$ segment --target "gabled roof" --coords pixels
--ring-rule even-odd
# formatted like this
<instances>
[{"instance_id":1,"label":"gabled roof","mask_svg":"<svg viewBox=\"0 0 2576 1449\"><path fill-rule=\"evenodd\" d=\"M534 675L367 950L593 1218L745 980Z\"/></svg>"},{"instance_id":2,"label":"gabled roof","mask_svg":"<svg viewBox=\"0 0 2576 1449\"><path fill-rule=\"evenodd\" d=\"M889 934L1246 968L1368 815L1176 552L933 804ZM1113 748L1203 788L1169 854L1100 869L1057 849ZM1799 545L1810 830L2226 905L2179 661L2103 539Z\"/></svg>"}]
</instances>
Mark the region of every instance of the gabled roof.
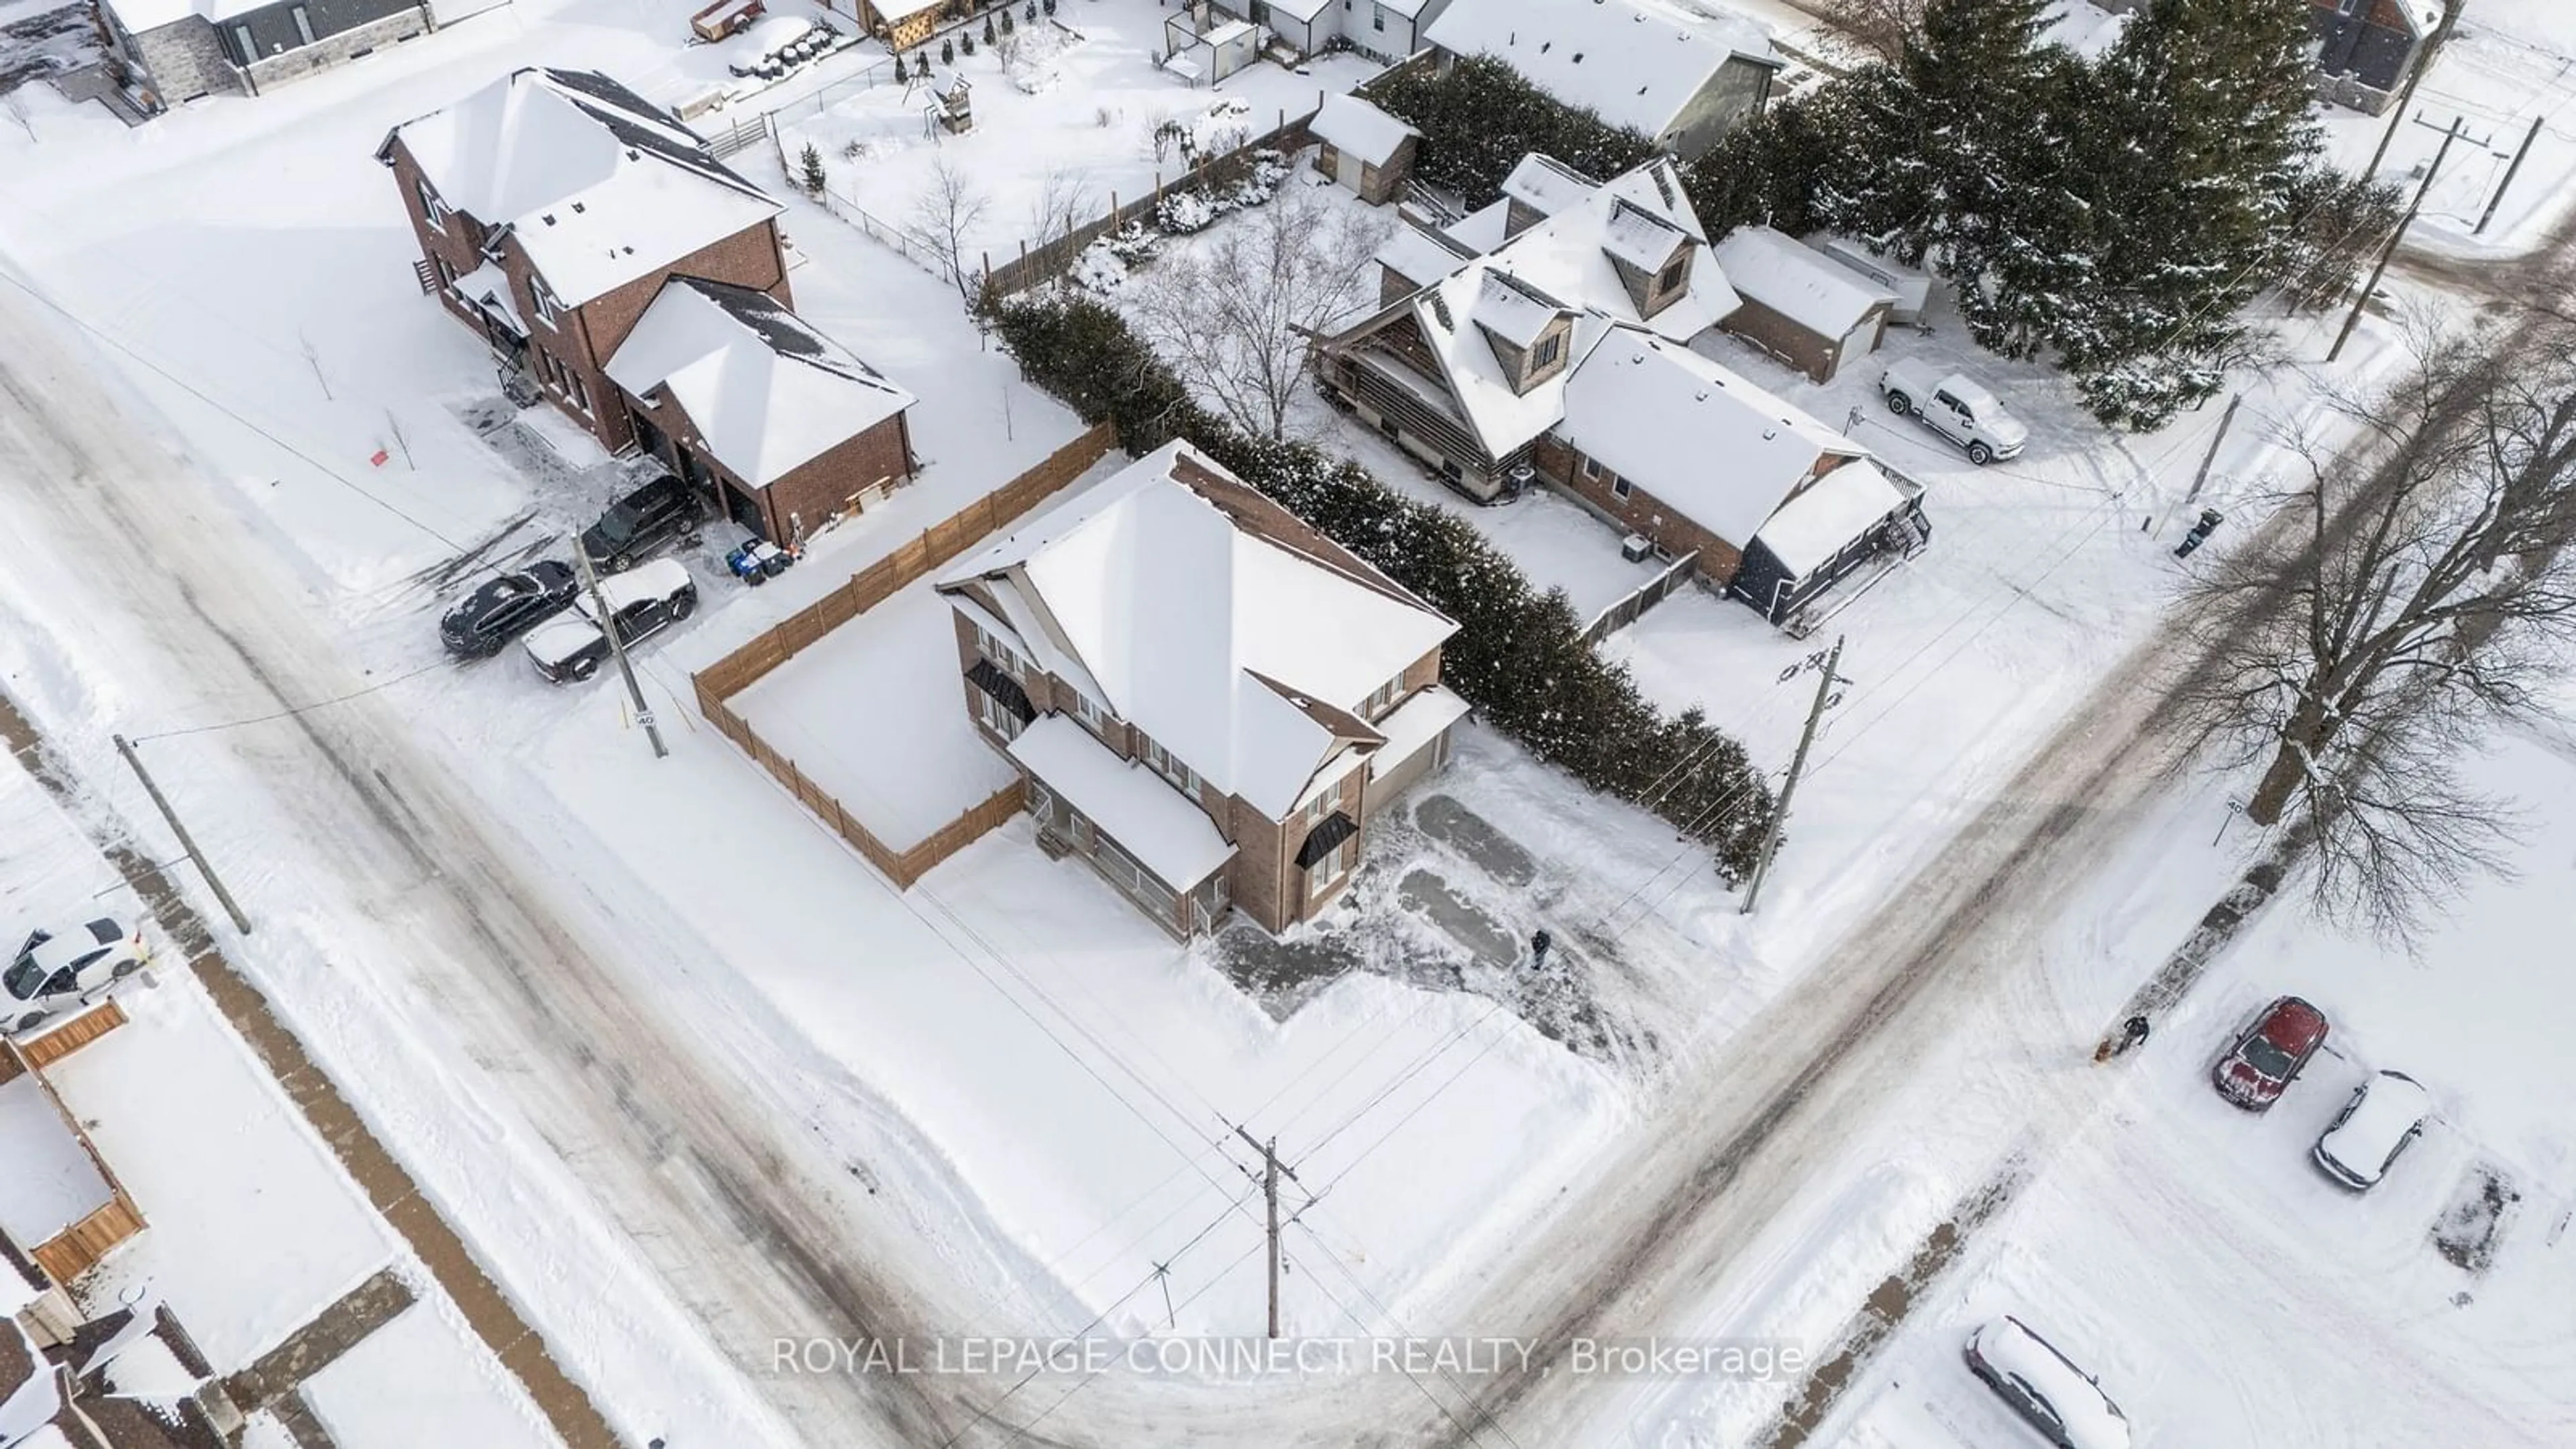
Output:
<instances>
[{"instance_id":1,"label":"gabled roof","mask_svg":"<svg viewBox=\"0 0 2576 1449\"><path fill-rule=\"evenodd\" d=\"M1781 506L1755 536L1793 576L1805 577L1837 553L1864 537L1875 524L1906 506L1907 497L1873 461L1861 460L1838 466Z\"/></svg>"},{"instance_id":2,"label":"gabled roof","mask_svg":"<svg viewBox=\"0 0 2576 1449\"><path fill-rule=\"evenodd\" d=\"M1029 522L940 577L937 588L954 593L978 585L1024 621L1017 631L1052 670L1057 652L1079 667L1067 675L1096 684L1104 703L1215 785L1275 819L1286 817L1320 765L1352 737L1373 749L1379 738L1349 712L1454 632L1457 626L1337 547L1316 552L1296 543L1298 525L1183 443L1175 442ZM1190 480L1206 477L1241 493L1220 506Z\"/></svg>"},{"instance_id":3,"label":"gabled roof","mask_svg":"<svg viewBox=\"0 0 2576 1449\"><path fill-rule=\"evenodd\" d=\"M1704 231L1668 159L1658 158L1604 183L1589 183L1581 196L1552 185L1554 207L1546 218L1504 242L1486 258L1490 264L1572 306L1597 311L1614 321L1640 323L1677 340L1687 340L1717 323L1741 305L1725 271L1706 256L1694 263L1686 293L1650 319L1642 317L1611 259L1616 254L1661 251L1656 267L1678 250L1680 241L1702 239Z\"/></svg>"},{"instance_id":4,"label":"gabled roof","mask_svg":"<svg viewBox=\"0 0 2576 1449\"><path fill-rule=\"evenodd\" d=\"M1714 254L1741 295L1778 312L1805 329L1833 339L1841 339L1875 310L1896 305L1897 297L1830 258L1769 227L1744 226L1729 235L1716 246Z\"/></svg>"},{"instance_id":5,"label":"gabled roof","mask_svg":"<svg viewBox=\"0 0 2576 1449\"><path fill-rule=\"evenodd\" d=\"M1308 126L1310 134L1369 165L1381 166L1390 161L1406 137L1420 134L1413 127L1356 95L1336 94L1326 97Z\"/></svg>"},{"instance_id":6,"label":"gabled roof","mask_svg":"<svg viewBox=\"0 0 2576 1449\"><path fill-rule=\"evenodd\" d=\"M694 278L675 277L666 283L605 367L611 380L641 399L660 386L688 413L712 455L753 487L762 487L910 406L916 399L761 291Z\"/></svg>"},{"instance_id":7,"label":"gabled roof","mask_svg":"<svg viewBox=\"0 0 2576 1449\"><path fill-rule=\"evenodd\" d=\"M1458 55L1489 55L1505 61L1531 82L1564 102L1593 110L1612 125L1632 128L1658 140L1675 128L1691 102L1727 62L1740 55L1761 65L1780 66L1761 27L1748 19L1690 14L1646 0L1455 0L1427 29L1428 43Z\"/></svg>"},{"instance_id":8,"label":"gabled roof","mask_svg":"<svg viewBox=\"0 0 2576 1449\"><path fill-rule=\"evenodd\" d=\"M1785 401L1705 357L1642 330L1614 329L1587 353L1566 385L1559 435L1577 450L1639 485L1739 549L1753 539L1826 455L1864 459L1866 452Z\"/></svg>"},{"instance_id":9,"label":"gabled roof","mask_svg":"<svg viewBox=\"0 0 2576 1449\"><path fill-rule=\"evenodd\" d=\"M1545 434L1562 416L1564 387L1570 366L1531 386L1526 392L1517 392L1483 331L1501 288L1493 259L1479 259L1396 306L1409 310L1428 351L1438 360L1448 397L1425 400L1457 413L1491 457L1499 458ZM1613 324L1595 309L1577 311L1567 358L1571 365Z\"/></svg>"},{"instance_id":10,"label":"gabled roof","mask_svg":"<svg viewBox=\"0 0 2576 1449\"><path fill-rule=\"evenodd\" d=\"M377 155L386 160L399 139L441 202L516 237L559 301L576 306L779 214L781 206L714 158L693 132L616 81L597 73L526 67L443 110L393 128Z\"/></svg>"}]
</instances>

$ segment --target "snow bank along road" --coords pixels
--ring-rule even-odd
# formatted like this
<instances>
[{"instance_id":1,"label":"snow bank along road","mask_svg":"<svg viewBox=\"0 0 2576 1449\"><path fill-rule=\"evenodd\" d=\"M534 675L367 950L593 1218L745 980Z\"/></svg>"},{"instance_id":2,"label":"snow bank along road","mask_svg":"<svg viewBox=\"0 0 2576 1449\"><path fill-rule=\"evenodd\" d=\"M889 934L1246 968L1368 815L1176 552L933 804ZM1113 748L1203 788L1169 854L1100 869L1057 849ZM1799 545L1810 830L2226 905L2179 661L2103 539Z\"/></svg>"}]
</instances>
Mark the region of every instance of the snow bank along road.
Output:
<instances>
[{"instance_id":1,"label":"snow bank along road","mask_svg":"<svg viewBox=\"0 0 2576 1449\"><path fill-rule=\"evenodd\" d=\"M353 902L384 922L388 955L346 966L395 973L418 965L433 982L442 1014L488 1068L515 1085L518 1105L698 1316L741 1352L784 1334L903 1333L917 1305L828 1230L834 1184L817 1181L792 1140L793 1116L757 1111L758 1096L618 974L525 875L446 774L414 750L391 706L374 695L259 732L257 768L300 837L329 855ZM350 693L335 647L282 585L209 484L122 417L116 401L49 332L15 288L0 284L0 511L20 562L39 553L70 564L71 614L94 620L95 640L142 687L181 681L236 719ZM940 1443L953 1424L909 1379L828 1375L770 1382L812 1441L856 1445L861 1425L882 1425L889 1444Z\"/></svg>"}]
</instances>

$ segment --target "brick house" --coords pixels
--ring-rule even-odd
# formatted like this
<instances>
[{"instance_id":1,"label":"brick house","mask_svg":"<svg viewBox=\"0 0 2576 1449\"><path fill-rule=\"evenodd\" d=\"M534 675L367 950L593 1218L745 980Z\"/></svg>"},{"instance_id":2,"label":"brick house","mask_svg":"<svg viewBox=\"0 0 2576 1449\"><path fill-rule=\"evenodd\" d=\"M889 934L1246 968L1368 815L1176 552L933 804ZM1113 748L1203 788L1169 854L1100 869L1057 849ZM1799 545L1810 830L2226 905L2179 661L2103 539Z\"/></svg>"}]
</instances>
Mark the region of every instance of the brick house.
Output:
<instances>
[{"instance_id":1,"label":"brick house","mask_svg":"<svg viewBox=\"0 0 2576 1449\"><path fill-rule=\"evenodd\" d=\"M1819 383L1831 383L1847 364L1878 350L1898 296L1794 239L1768 227L1746 225L1719 241L1714 254L1744 304L1720 325Z\"/></svg>"},{"instance_id":2,"label":"brick house","mask_svg":"<svg viewBox=\"0 0 2576 1449\"><path fill-rule=\"evenodd\" d=\"M1515 169L1499 200L1436 234L1407 227L1378 256L1385 275L1382 309L1319 345L1316 371L1327 395L1465 494L1482 502L1500 501L1531 481L1530 450L1562 414L1563 380L1585 351L1613 325L1634 325L1686 344L1735 311L1741 302L1714 258L1671 162L1660 158L1604 184L1542 156L1532 155Z\"/></svg>"},{"instance_id":3,"label":"brick house","mask_svg":"<svg viewBox=\"0 0 2576 1449\"><path fill-rule=\"evenodd\" d=\"M1274 933L1323 911L1349 883L1370 821L1404 787L1446 764L1451 730L1468 709L1438 682L1442 644L1457 627L1398 585L1178 441L1035 518L936 581L954 610L965 705L986 740L1021 772L1042 846L1081 856L1164 928L1183 936L1211 928L1231 907Z\"/></svg>"},{"instance_id":4,"label":"brick house","mask_svg":"<svg viewBox=\"0 0 2576 1449\"><path fill-rule=\"evenodd\" d=\"M1772 50L1765 28L1749 18L1670 8L1656 0L1453 0L1424 33L1445 68L1461 57L1485 55L1505 62L1533 85L1568 105L1588 109L1612 125L1639 131L1680 160L1695 159L1723 135L1762 109L1785 62Z\"/></svg>"},{"instance_id":5,"label":"brick house","mask_svg":"<svg viewBox=\"0 0 2576 1449\"><path fill-rule=\"evenodd\" d=\"M606 364L639 443L695 486L715 497L722 514L774 543L796 542L833 515L873 500L912 478L914 467L906 412L915 399L763 292L693 277L669 279Z\"/></svg>"},{"instance_id":6,"label":"brick house","mask_svg":"<svg viewBox=\"0 0 2576 1449\"><path fill-rule=\"evenodd\" d=\"M1565 415L1538 444L1534 463L1543 478L1622 531L1647 539L1663 557L1690 558L1701 582L1741 600L1778 625L1866 564L1909 557L1928 541L1930 526L1921 509L1922 487L1796 408L1711 360L1639 328L1616 328L1591 349L1565 386Z\"/></svg>"},{"instance_id":7,"label":"brick house","mask_svg":"<svg viewBox=\"0 0 2576 1449\"><path fill-rule=\"evenodd\" d=\"M487 343L502 366L531 375L544 397L615 452L637 440L634 418L607 372L609 361L673 277L695 278L756 291L792 307L777 222L781 205L716 160L693 133L613 79L599 73L525 68L444 110L394 127L376 155L393 173L418 242L422 286Z\"/></svg>"}]
</instances>

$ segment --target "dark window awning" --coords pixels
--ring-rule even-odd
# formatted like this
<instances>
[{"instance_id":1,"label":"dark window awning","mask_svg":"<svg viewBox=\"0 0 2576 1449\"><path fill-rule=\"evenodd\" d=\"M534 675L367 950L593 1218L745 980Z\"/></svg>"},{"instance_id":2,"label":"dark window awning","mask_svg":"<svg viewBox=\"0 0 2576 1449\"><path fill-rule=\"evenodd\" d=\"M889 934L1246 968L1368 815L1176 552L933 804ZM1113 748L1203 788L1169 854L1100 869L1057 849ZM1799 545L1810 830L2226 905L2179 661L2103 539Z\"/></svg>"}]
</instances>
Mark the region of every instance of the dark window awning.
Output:
<instances>
[{"instance_id":1,"label":"dark window awning","mask_svg":"<svg viewBox=\"0 0 2576 1449\"><path fill-rule=\"evenodd\" d=\"M998 701L1024 724L1034 720L1036 712L1025 690L989 660L979 658L966 676L970 682Z\"/></svg>"},{"instance_id":2,"label":"dark window awning","mask_svg":"<svg viewBox=\"0 0 2576 1449\"><path fill-rule=\"evenodd\" d=\"M1309 833L1294 859L1300 869L1311 869L1315 863L1358 832L1358 827L1347 813L1338 811Z\"/></svg>"}]
</instances>

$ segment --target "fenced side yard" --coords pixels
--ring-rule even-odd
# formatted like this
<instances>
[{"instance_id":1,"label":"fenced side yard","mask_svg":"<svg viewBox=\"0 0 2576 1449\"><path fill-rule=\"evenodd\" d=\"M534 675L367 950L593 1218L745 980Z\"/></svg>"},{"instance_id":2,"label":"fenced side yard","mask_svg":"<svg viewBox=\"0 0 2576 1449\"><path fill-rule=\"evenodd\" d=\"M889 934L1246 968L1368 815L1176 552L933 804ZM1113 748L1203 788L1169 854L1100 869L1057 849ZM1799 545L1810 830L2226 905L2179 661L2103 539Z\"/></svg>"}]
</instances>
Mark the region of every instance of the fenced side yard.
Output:
<instances>
[{"instance_id":1,"label":"fenced side yard","mask_svg":"<svg viewBox=\"0 0 2576 1449\"><path fill-rule=\"evenodd\" d=\"M1106 455L1115 441L1113 428L1097 424L1002 488L988 494L894 550L811 605L691 677L701 715L763 767L802 804L900 887L908 887L927 871L1005 821L1021 807L1017 783L1000 790L906 849L888 846L788 756L766 743L729 701L837 629L953 559L1072 483Z\"/></svg>"}]
</instances>

